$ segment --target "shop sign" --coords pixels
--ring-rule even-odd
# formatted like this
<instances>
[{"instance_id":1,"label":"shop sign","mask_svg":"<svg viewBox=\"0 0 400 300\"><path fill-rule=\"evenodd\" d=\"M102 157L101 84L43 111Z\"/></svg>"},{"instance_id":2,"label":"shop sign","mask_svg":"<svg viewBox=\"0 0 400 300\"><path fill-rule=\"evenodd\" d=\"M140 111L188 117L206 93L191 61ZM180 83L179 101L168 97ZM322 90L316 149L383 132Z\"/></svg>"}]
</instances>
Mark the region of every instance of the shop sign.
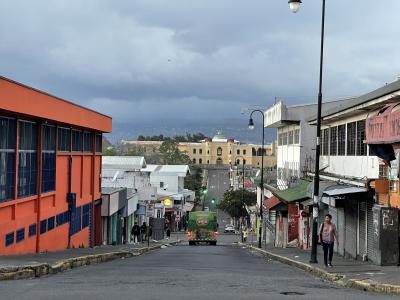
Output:
<instances>
[{"instance_id":1,"label":"shop sign","mask_svg":"<svg viewBox=\"0 0 400 300\"><path fill-rule=\"evenodd\" d=\"M398 104L393 104L384 107L377 115L370 117L366 119L366 139L368 144L383 144L400 142L400 110L393 111Z\"/></svg>"}]
</instances>

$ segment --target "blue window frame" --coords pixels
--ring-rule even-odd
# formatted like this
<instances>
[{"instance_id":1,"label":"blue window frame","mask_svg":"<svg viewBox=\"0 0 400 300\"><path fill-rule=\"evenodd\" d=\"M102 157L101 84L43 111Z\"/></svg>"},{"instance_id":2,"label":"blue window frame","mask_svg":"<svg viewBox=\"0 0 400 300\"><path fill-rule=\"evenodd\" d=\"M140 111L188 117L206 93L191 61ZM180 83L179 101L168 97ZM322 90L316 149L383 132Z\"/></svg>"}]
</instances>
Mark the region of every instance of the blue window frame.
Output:
<instances>
[{"instance_id":1,"label":"blue window frame","mask_svg":"<svg viewBox=\"0 0 400 300\"><path fill-rule=\"evenodd\" d=\"M84 132L83 134L84 146L83 144L84 150L84 152L93 152L93 133L91 132Z\"/></svg>"},{"instance_id":2,"label":"blue window frame","mask_svg":"<svg viewBox=\"0 0 400 300\"><path fill-rule=\"evenodd\" d=\"M33 225L32 223L29 227L29 237L36 236L36 231L37 227L35 222Z\"/></svg>"},{"instance_id":3,"label":"blue window frame","mask_svg":"<svg viewBox=\"0 0 400 300\"><path fill-rule=\"evenodd\" d=\"M59 127L58 130L58 151L69 152L71 149L71 129L69 128L65 128Z\"/></svg>"},{"instance_id":4,"label":"blue window frame","mask_svg":"<svg viewBox=\"0 0 400 300\"><path fill-rule=\"evenodd\" d=\"M14 193L15 189L15 162L16 154L15 156L16 138L16 120L11 118L4 117L0 117L0 202L3 202L15 199Z\"/></svg>"},{"instance_id":5,"label":"blue window frame","mask_svg":"<svg viewBox=\"0 0 400 300\"><path fill-rule=\"evenodd\" d=\"M72 151L77 152L81 152L83 149L83 135L82 131L74 129L72 131Z\"/></svg>"},{"instance_id":6,"label":"blue window frame","mask_svg":"<svg viewBox=\"0 0 400 300\"><path fill-rule=\"evenodd\" d=\"M24 240L25 238L25 228L23 228L16 231L16 243L18 243Z\"/></svg>"},{"instance_id":7,"label":"blue window frame","mask_svg":"<svg viewBox=\"0 0 400 300\"><path fill-rule=\"evenodd\" d=\"M46 233L47 229L47 219L43 220L40 222L40 234L42 234Z\"/></svg>"},{"instance_id":8,"label":"blue window frame","mask_svg":"<svg viewBox=\"0 0 400 300\"><path fill-rule=\"evenodd\" d=\"M54 229L55 225L55 217L50 217L49 219L48 217L47 224L47 231L50 231Z\"/></svg>"},{"instance_id":9,"label":"blue window frame","mask_svg":"<svg viewBox=\"0 0 400 300\"><path fill-rule=\"evenodd\" d=\"M38 159L37 155L38 141L38 128L36 122L26 121L19 121L19 140L18 163L18 198L21 198L37 194Z\"/></svg>"},{"instance_id":10,"label":"blue window frame","mask_svg":"<svg viewBox=\"0 0 400 300\"><path fill-rule=\"evenodd\" d=\"M56 225L57 227L65 224L68 223L69 219L69 212L67 211L62 213L61 213L56 216Z\"/></svg>"},{"instance_id":11,"label":"blue window frame","mask_svg":"<svg viewBox=\"0 0 400 300\"><path fill-rule=\"evenodd\" d=\"M56 165L56 127L51 125L43 125L42 130L42 180L41 184L42 192L47 192L56 190L55 189Z\"/></svg>"},{"instance_id":12,"label":"blue window frame","mask_svg":"<svg viewBox=\"0 0 400 300\"><path fill-rule=\"evenodd\" d=\"M14 232L10 232L12 233L9 233L6 235L5 244L6 247L12 245L14 242Z\"/></svg>"},{"instance_id":13,"label":"blue window frame","mask_svg":"<svg viewBox=\"0 0 400 300\"><path fill-rule=\"evenodd\" d=\"M101 153L102 151L102 134L96 134L96 152L97 152Z\"/></svg>"}]
</instances>

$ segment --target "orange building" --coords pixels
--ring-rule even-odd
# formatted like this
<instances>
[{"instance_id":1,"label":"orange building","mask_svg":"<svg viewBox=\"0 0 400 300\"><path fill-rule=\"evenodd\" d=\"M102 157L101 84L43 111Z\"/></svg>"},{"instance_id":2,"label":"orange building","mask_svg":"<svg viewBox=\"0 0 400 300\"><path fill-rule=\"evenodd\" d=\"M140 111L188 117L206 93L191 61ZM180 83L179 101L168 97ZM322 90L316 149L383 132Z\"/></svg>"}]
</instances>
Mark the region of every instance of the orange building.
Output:
<instances>
[{"instance_id":1,"label":"orange building","mask_svg":"<svg viewBox=\"0 0 400 300\"><path fill-rule=\"evenodd\" d=\"M93 246L96 242L96 235L101 234L101 220L95 216L100 208L101 198L100 176L101 168L102 133L112 131L112 118L0 76L0 255L8 255L61 250L71 247Z\"/></svg>"}]
</instances>

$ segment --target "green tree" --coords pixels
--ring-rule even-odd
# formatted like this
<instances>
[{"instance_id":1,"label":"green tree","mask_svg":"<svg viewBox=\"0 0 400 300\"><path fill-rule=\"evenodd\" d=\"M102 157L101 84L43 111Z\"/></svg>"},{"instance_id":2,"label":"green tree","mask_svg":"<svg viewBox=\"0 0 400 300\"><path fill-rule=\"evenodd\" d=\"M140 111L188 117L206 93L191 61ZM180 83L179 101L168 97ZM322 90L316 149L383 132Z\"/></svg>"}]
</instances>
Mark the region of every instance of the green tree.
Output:
<instances>
[{"instance_id":1,"label":"green tree","mask_svg":"<svg viewBox=\"0 0 400 300\"><path fill-rule=\"evenodd\" d=\"M103 156L116 156L117 154L116 150L113 148L107 148L102 150L104 151L102 152Z\"/></svg>"},{"instance_id":2,"label":"green tree","mask_svg":"<svg viewBox=\"0 0 400 300\"><path fill-rule=\"evenodd\" d=\"M185 188L189 189L195 192L196 202L198 203L200 200L202 188L203 172L201 168L197 167L191 167L191 174L185 177Z\"/></svg>"},{"instance_id":3,"label":"green tree","mask_svg":"<svg viewBox=\"0 0 400 300\"><path fill-rule=\"evenodd\" d=\"M239 189L237 190L229 190L224 193L224 199L216 206L220 209L224 211L229 214L233 218L238 218L242 216L248 216L247 210L246 210L244 205L251 206L256 205L257 197L256 193L245 190ZM244 195L244 200L242 204L242 190Z\"/></svg>"},{"instance_id":4,"label":"green tree","mask_svg":"<svg viewBox=\"0 0 400 300\"><path fill-rule=\"evenodd\" d=\"M164 164L169 165L174 164L179 165L186 164L190 164L191 162L189 156L182 152L178 149L178 144L176 141L168 140L162 143L158 151L159 155L160 153L161 163Z\"/></svg>"}]
</instances>

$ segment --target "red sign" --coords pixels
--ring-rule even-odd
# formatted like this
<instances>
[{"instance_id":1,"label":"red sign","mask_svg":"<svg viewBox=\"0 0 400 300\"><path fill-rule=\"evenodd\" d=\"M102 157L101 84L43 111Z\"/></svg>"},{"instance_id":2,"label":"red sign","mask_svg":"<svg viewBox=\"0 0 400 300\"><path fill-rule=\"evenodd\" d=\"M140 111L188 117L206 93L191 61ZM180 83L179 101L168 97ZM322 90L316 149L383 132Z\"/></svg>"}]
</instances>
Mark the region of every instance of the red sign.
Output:
<instances>
[{"instance_id":1,"label":"red sign","mask_svg":"<svg viewBox=\"0 0 400 300\"><path fill-rule=\"evenodd\" d=\"M388 105L381 109L377 114L366 119L366 139L368 144L379 144L400 142L400 111L397 103L395 104Z\"/></svg>"},{"instance_id":2,"label":"red sign","mask_svg":"<svg viewBox=\"0 0 400 300\"><path fill-rule=\"evenodd\" d=\"M176 222L179 222L180 220L180 216L176 216L175 219Z\"/></svg>"}]
</instances>

